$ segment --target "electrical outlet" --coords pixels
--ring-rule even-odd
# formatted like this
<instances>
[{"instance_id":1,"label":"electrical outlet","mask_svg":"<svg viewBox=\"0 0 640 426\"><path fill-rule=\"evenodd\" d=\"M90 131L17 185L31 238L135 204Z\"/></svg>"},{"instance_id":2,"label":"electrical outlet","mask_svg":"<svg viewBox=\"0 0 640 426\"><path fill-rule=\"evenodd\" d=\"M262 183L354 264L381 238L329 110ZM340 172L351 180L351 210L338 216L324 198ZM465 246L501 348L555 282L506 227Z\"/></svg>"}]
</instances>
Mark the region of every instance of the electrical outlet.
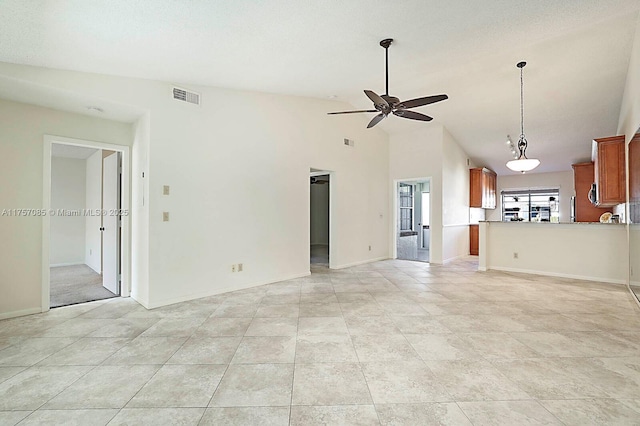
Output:
<instances>
[{"instance_id":1,"label":"electrical outlet","mask_svg":"<svg viewBox=\"0 0 640 426\"><path fill-rule=\"evenodd\" d=\"M169 212L163 212L163 220L164 222L168 222L169 220Z\"/></svg>"},{"instance_id":2,"label":"electrical outlet","mask_svg":"<svg viewBox=\"0 0 640 426\"><path fill-rule=\"evenodd\" d=\"M163 188L163 195L170 195L170 186L168 185L164 185Z\"/></svg>"},{"instance_id":3,"label":"electrical outlet","mask_svg":"<svg viewBox=\"0 0 640 426\"><path fill-rule=\"evenodd\" d=\"M514 259L518 259L518 254L517 252L513 252L513 257Z\"/></svg>"},{"instance_id":4,"label":"electrical outlet","mask_svg":"<svg viewBox=\"0 0 640 426\"><path fill-rule=\"evenodd\" d=\"M89 251L90 257L92 254L92 249L90 249Z\"/></svg>"},{"instance_id":5,"label":"electrical outlet","mask_svg":"<svg viewBox=\"0 0 640 426\"><path fill-rule=\"evenodd\" d=\"M237 266L237 270L238 272L242 272L243 270L243 263L239 263Z\"/></svg>"},{"instance_id":6,"label":"electrical outlet","mask_svg":"<svg viewBox=\"0 0 640 426\"><path fill-rule=\"evenodd\" d=\"M237 269L236 264L233 264L231 267L231 272L234 273L238 270Z\"/></svg>"}]
</instances>

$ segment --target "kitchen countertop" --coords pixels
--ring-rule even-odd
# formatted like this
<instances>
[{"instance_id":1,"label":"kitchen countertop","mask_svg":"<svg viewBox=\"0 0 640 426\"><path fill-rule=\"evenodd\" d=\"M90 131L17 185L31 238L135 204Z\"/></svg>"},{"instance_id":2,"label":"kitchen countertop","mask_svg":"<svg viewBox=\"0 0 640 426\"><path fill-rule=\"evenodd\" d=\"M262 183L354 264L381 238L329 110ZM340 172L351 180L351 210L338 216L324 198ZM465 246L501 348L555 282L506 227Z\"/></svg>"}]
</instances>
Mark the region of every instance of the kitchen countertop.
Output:
<instances>
[{"instance_id":1,"label":"kitchen countertop","mask_svg":"<svg viewBox=\"0 0 640 426\"><path fill-rule=\"evenodd\" d=\"M481 221L478 223L501 224L513 224L550 225L609 225L607 226L616 225L626 225L626 223L612 223L590 222L534 222L512 221Z\"/></svg>"}]
</instances>

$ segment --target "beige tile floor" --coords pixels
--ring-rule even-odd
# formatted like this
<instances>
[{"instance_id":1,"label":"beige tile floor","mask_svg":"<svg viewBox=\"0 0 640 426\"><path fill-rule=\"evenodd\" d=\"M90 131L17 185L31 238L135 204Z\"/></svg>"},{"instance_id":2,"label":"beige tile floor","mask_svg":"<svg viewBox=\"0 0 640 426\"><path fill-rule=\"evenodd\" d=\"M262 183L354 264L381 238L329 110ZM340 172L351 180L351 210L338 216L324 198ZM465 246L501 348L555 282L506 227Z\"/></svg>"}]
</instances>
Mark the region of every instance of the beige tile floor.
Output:
<instances>
[{"instance_id":1,"label":"beige tile floor","mask_svg":"<svg viewBox=\"0 0 640 426\"><path fill-rule=\"evenodd\" d=\"M456 425L589 424L640 424L640 311L625 287L564 279L494 272L480 273L473 258L441 266L402 261L384 261L338 271L315 266L311 276L146 311L132 299L115 299L56 309L45 314L0 321L0 424L159 425L166 424L199 425L379 425L452 424Z\"/></svg>"}]
</instances>

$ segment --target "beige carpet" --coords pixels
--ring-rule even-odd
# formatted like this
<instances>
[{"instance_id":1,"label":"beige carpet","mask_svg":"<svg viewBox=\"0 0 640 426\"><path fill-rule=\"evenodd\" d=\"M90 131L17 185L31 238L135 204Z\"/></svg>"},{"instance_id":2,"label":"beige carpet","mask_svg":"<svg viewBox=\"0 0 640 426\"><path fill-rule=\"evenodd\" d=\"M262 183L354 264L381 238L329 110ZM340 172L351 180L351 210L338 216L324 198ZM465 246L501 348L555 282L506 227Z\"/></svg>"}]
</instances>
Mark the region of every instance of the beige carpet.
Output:
<instances>
[{"instance_id":1,"label":"beige carpet","mask_svg":"<svg viewBox=\"0 0 640 426\"><path fill-rule=\"evenodd\" d=\"M117 296L102 286L102 276L94 271L86 265L74 265L70 266L54 267L50 268L50 306L51 308L116 297Z\"/></svg>"}]
</instances>

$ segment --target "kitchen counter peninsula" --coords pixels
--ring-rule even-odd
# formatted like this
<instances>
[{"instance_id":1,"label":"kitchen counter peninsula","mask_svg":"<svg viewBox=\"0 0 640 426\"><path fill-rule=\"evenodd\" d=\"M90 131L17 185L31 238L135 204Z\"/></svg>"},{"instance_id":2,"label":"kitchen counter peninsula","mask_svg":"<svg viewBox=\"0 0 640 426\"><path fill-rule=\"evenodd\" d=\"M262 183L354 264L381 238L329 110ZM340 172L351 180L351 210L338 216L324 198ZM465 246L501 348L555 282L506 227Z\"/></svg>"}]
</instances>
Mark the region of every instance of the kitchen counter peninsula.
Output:
<instances>
[{"instance_id":1,"label":"kitchen counter peninsula","mask_svg":"<svg viewBox=\"0 0 640 426\"><path fill-rule=\"evenodd\" d=\"M502 222L484 221L479 223L479 271L496 270L553 276L620 284L626 283L626 273L628 269L628 257L621 254L625 252L627 234L625 224L586 222L553 223L549 222Z\"/></svg>"}]
</instances>

